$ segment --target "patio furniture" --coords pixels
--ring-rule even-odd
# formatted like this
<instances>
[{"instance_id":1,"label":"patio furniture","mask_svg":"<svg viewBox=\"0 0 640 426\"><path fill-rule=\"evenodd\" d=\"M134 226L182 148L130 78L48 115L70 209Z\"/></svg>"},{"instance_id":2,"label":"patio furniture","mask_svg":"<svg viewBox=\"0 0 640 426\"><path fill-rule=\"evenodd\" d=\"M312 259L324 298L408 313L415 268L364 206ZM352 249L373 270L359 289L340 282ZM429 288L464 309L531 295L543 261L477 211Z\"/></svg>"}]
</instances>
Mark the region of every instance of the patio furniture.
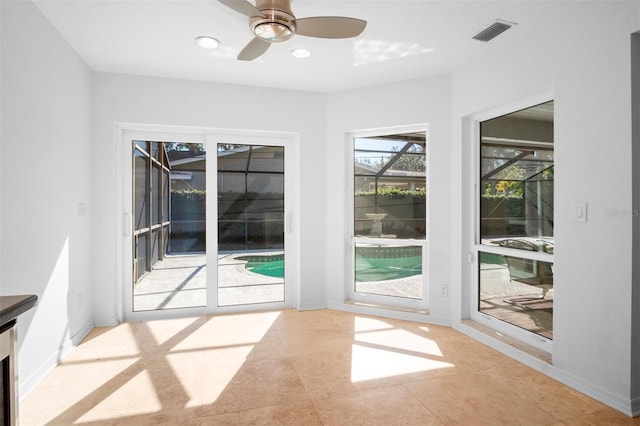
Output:
<instances>
[{"instance_id":1,"label":"patio furniture","mask_svg":"<svg viewBox=\"0 0 640 426\"><path fill-rule=\"evenodd\" d=\"M530 259L526 259L510 256L504 256L508 267L510 280L532 286L538 287L542 289L542 296L538 299L544 299L548 291L553 288L553 269L551 263ZM535 298L520 298L519 301L537 299ZM515 299L510 300L515 302Z\"/></svg>"}]
</instances>

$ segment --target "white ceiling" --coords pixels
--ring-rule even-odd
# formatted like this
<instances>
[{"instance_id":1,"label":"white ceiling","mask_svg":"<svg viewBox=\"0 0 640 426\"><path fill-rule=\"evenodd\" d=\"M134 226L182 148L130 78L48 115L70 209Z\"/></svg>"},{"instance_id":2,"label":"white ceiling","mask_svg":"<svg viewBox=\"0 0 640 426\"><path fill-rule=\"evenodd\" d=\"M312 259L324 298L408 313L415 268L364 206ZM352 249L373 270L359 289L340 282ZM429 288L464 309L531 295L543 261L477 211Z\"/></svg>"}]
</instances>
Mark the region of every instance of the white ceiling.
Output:
<instances>
[{"instance_id":1,"label":"white ceiling","mask_svg":"<svg viewBox=\"0 0 640 426\"><path fill-rule=\"evenodd\" d=\"M330 40L296 36L291 40L273 45L265 55L252 62L236 61L237 54L252 37L246 18L214 0L34 0L35 4L92 69L96 71L144 75L321 92L331 92L449 72L506 43L514 42L525 33L544 30L544 24L551 17L573 4L577 0L557 1L509 1L351 0L298 0L292 1L292 8L297 18L313 16L351 16L369 21L366 30L356 39ZM519 23L489 43L484 43L471 39L474 35L496 21L496 18ZM201 35L209 35L221 40L221 46L213 51L206 51L196 46L194 39ZM306 47L314 52L309 59L296 59L288 53L296 47Z\"/></svg>"}]
</instances>

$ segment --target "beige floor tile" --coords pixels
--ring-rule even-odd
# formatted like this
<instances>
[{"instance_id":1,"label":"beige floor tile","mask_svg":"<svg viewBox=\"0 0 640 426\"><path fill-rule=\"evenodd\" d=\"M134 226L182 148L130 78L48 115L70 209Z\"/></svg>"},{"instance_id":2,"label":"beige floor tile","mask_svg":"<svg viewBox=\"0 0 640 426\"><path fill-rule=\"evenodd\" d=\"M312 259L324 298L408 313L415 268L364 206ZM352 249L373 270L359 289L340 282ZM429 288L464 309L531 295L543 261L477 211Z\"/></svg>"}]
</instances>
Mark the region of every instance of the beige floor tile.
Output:
<instances>
[{"instance_id":1,"label":"beige floor tile","mask_svg":"<svg viewBox=\"0 0 640 426\"><path fill-rule=\"evenodd\" d=\"M603 410L606 406L560 383L529 368L522 366L516 370L494 372L489 370L486 374L494 374L493 378L494 382L510 390L517 395L533 404L541 410L548 413L558 420L563 420Z\"/></svg>"},{"instance_id":2,"label":"beige floor tile","mask_svg":"<svg viewBox=\"0 0 640 426\"><path fill-rule=\"evenodd\" d=\"M112 416L114 417L99 420L83 421L82 419L75 424L98 426L167 426L200 426L202 422L201 412L186 409L182 410L170 409L172 410L159 410L161 411L145 414L138 414L126 416ZM66 423L67 426L72 423Z\"/></svg>"},{"instance_id":3,"label":"beige floor tile","mask_svg":"<svg viewBox=\"0 0 640 426\"><path fill-rule=\"evenodd\" d=\"M28 425L57 424L70 424L92 408L105 394L105 390L110 388L114 381L129 381L135 374L135 366L139 358L128 358L112 360L86 360L82 362L66 362L59 366L22 401L20 408L21 423Z\"/></svg>"},{"instance_id":4,"label":"beige floor tile","mask_svg":"<svg viewBox=\"0 0 640 426\"><path fill-rule=\"evenodd\" d=\"M359 380L353 376L354 370L352 351L341 351L339 352L322 352L294 357L290 359L304 386L309 396L314 399L332 397L338 394L348 393L374 387L387 386L398 383L396 378L392 376L375 378L373 375L378 371L371 371L371 377Z\"/></svg>"},{"instance_id":5,"label":"beige floor tile","mask_svg":"<svg viewBox=\"0 0 640 426\"><path fill-rule=\"evenodd\" d=\"M419 425L423 426L434 425L441 425L440 421L415 398L399 385L366 390L354 393L341 395L326 399L312 400L324 425L348 425L352 426L363 425L371 426L378 425Z\"/></svg>"},{"instance_id":6,"label":"beige floor tile","mask_svg":"<svg viewBox=\"0 0 640 426\"><path fill-rule=\"evenodd\" d=\"M273 360L286 358L287 354L280 338L276 332L268 332L260 341L253 346L250 352L247 356L247 361Z\"/></svg>"},{"instance_id":7,"label":"beige floor tile","mask_svg":"<svg viewBox=\"0 0 640 426\"><path fill-rule=\"evenodd\" d=\"M349 336L353 335L354 327L354 319L353 315L348 313L328 310L322 310L304 311L286 310L282 312L278 320L274 324L273 330L283 335L290 334L297 334L309 331L318 331L342 333Z\"/></svg>"},{"instance_id":8,"label":"beige floor tile","mask_svg":"<svg viewBox=\"0 0 640 426\"><path fill-rule=\"evenodd\" d=\"M318 415L311 401L305 401L287 404L240 411L210 416L204 416L202 424L206 426L210 425L221 426L251 425L260 426L296 426L300 425L309 426L321 426L322 424Z\"/></svg>"},{"instance_id":9,"label":"beige floor tile","mask_svg":"<svg viewBox=\"0 0 640 426\"><path fill-rule=\"evenodd\" d=\"M483 345L451 328L327 310L307 311L278 311L134 323L95 329L20 403L21 424L28 426L85 424L104 425L152 425L249 424L264 425L313 424L342 425L445 424L598 425L640 425L640 419L631 419Z\"/></svg>"},{"instance_id":10,"label":"beige floor tile","mask_svg":"<svg viewBox=\"0 0 640 426\"><path fill-rule=\"evenodd\" d=\"M141 323L122 323L114 327L99 327L95 328L87 335L83 341L65 356L64 363L79 361L91 360L99 358L107 359L125 357L138 356L140 353L140 349L135 337L136 332Z\"/></svg>"},{"instance_id":11,"label":"beige floor tile","mask_svg":"<svg viewBox=\"0 0 640 426\"><path fill-rule=\"evenodd\" d=\"M298 329L292 328L286 332L278 332L285 352L289 356L295 356L323 352L337 352L350 350L353 344L353 336L343 332L332 329L319 329L315 328L303 329Z\"/></svg>"},{"instance_id":12,"label":"beige floor tile","mask_svg":"<svg viewBox=\"0 0 640 426\"><path fill-rule=\"evenodd\" d=\"M493 369L502 369L507 371L511 369L517 368L522 365L518 362L502 354L495 350L480 343L465 335L459 334L443 338L437 339L437 343L443 354L444 360L453 364L457 367L460 372L464 371L475 372Z\"/></svg>"},{"instance_id":13,"label":"beige floor tile","mask_svg":"<svg viewBox=\"0 0 640 426\"><path fill-rule=\"evenodd\" d=\"M305 390L295 370L288 360L267 360L251 362L244 362L222 390L214 384L205 383L204 399L206 403L203 407L204 415L210 415L272 406L307 400ZM208 378L210 373L205 372Z\"/></svg>"},{"instance_id":14,"label":"beige floor tile","mask_svg":"<svg viewBox=\"0 0 640 426\"><path fill-rule=\"evenodd\" d=\"M514 394L510 388L495 383L490 375L482 372L455 376L448 376L436 377L428 380L403 384L411 393L439 419L446 424L503 425L543 425L552 423L556 421L553 417L529 402Z\"/></svg>"}]
</instances>

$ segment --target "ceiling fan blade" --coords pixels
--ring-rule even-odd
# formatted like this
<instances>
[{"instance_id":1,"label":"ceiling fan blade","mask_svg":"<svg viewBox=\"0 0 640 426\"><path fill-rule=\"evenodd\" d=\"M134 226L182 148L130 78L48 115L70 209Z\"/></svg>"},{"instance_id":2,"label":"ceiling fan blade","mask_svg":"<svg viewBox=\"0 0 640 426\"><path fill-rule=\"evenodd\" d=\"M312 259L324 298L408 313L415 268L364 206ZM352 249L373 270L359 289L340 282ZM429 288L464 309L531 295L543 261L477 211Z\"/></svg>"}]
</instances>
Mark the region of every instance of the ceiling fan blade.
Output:
<instances>
[{"instance_id":1,"label":"ceiling fan blade","mask_svg":"<svg viewBox=\"0 0 640 426\"><path fill-rule=\"evenodd\" d=\"M314 37L334 39L349 38L359 36L367 25L366 21L354 18L344 17L311 17L307 18L296 19L296 34L305 36Z\"/></svg>"},{"instance_id":2,"label":"ceiling fan blade","mask_svg":"<svg viewBox=\"0 0 640 426\"><path fill-rule=\"evenodd\" d=\"M251 61L258 58L267 51L271 43L265 41L257 37L256 37L248 43L239 54L237 58L238 60L247 61Z\"/></svg>"},{"instance_id":3,"label":"ceiling fan blade","mask_svg":"<svg viewBox=\"0 0 640 426\"><path fill-rule=\"evenodd\" d=\"M249 2L245 0L219 0L219 2L236 11L240 13L249 17L264 17L264 14Z\"/></svg>"}]
</instances>

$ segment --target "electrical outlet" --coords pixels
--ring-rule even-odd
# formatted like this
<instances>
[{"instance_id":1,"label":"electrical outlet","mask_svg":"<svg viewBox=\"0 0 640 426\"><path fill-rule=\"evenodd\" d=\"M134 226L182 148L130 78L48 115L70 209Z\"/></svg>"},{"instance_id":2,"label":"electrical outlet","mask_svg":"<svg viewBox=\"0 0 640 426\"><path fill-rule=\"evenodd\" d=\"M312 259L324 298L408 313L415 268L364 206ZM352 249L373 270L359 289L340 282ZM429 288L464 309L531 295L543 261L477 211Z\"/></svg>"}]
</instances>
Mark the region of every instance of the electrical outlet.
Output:
<instances>
[{"instance_id":1,"label":"electrical outlet","mask_svg":"<svg viewBox=\"0 0 640 426\"><path fill-rule=\"evenodd\" d=\"M441 296L443 297L447 297L448 295L448 286L446 285L442 285L441 288Z\"/></svg>"},{"instance_id":2,"label":"electrical outlet","mask_svg":"<svg viewBox=\"0 0 640 426\"><path fill-rule=\"evenodd\" d=\"M77 207L77 213L79 217L83 217L87 215L87 206L85 202L78 202Z\"/></svg>"}]
</instances>

